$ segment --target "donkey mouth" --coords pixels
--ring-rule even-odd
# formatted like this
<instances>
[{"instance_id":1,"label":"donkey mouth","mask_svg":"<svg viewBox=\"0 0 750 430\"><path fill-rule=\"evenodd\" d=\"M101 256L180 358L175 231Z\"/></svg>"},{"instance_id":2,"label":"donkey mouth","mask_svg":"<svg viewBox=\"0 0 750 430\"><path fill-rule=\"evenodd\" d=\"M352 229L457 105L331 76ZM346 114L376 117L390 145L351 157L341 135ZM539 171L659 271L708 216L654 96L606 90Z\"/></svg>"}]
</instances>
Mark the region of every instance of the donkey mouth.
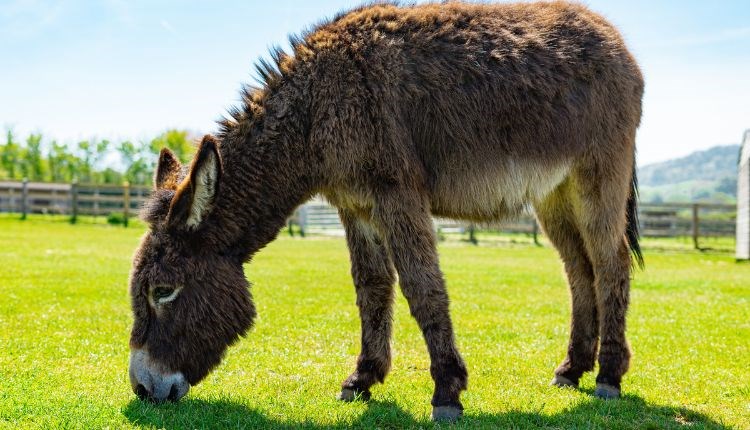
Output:
<instances>
[{"instance_id":1,"label":"donkey mouth","mask_svg":"<svg viewBox=\"0 0 750 430\"><path fill-rule=\"evenodd\" d=\"M150 402L156 404L167 402L177 402L186 393L181 393L182 390L177 385L173 385L170 389L169 393L166 398L161 398L155 397L152 393L148 391L144 385L138 384L135 390L134 390L137 397L141 400Z\"/></svg>"},{"instance_id":2,"label":"donkey mouth","mask_svg":"<svg viewBox=\"0 0 750 430\"><path fill-rule=\"evenodd\" d=\"M143 350L131 351L131 357L129 369L129 374L132 388L137 397L144 401L149 401L153 403L162 403L167 401L175 402L185 396L190 389L190 385L181 372L172 373L159 371L153 365L150 361L147 352Z\"/></svg>"},{"instance_id":3,"label":"donkey mouth","mask_svg":"<svg viewBox=\"0 0 750 430\"><path fill-rule=\"evenodd\" d=\"M176 385L173 385L170 390L170 392L167 398L168 401L176 402L181 397L178 393L178 389Z\"/></svg>"}]
</instances>

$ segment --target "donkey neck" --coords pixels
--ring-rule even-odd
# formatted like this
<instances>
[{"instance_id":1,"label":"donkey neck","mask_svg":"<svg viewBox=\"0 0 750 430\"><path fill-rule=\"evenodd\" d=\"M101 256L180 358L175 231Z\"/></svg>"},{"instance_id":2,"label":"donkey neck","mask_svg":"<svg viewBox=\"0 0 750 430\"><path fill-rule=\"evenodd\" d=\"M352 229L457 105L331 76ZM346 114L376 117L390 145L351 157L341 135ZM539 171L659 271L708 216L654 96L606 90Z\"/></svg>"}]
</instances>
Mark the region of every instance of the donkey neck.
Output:
<instances>
[{"instance_id":1,"label":"donkey neck","mask_svg":"<svg viewBox=\"0 0 750 430\"><path fill-rule=\"evenodd\" d=\"M304 133L300 133L298 127L281 123L277 120L261 120L258 125L251 127L236 125L248 131L243 133L235 132L225 133L221 148L224 171L214 209L211 235L213 240L224 252L235 255L245 261L249 260L254 253L273 240L296 208L314 193L316 179L315 164L309 162L304 141ZM294 122L292 117L286 118L282 122Z\"/></svg>"}]
</instances>

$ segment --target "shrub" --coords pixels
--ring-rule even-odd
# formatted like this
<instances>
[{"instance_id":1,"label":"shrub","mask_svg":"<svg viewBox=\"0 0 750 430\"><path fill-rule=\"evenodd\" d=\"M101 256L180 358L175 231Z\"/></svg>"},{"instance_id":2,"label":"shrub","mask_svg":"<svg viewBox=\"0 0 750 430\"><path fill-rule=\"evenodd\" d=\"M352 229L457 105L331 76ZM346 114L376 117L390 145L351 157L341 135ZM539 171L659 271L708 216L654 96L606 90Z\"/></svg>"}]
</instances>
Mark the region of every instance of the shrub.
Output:
<instances>
[{"instance_id":1,"label":"shrub","mask_svg":"<svg viewBox=\"0 0 750 430\"><path fill-rule=\"evenodd\" d=\"M107 223L113 225L127 225L127 220L124 214L119 212L113 212L108 215L107 219Z\"/></svg>"}]
</instances>

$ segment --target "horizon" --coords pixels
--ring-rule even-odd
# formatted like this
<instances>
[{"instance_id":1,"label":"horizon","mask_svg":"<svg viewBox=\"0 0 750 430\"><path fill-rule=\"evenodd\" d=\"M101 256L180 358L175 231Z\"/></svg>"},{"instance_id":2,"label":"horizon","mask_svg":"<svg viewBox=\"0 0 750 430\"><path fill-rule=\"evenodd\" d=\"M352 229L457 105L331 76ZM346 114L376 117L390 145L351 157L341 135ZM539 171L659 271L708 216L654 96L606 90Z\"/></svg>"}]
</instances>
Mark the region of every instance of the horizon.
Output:
<instances>
[{"instance_id":1,"label":"horizon","mask_svg":"<svg viewBox=\"0 0 750 430\"><path fill-rule=\"evenodd\" d=\"M255 5L239 2L223 2L215 4L108 0L100 3L76 1L15 0L0 10L0 47L6 54L0 78L0 126L12 128L17 135L25 136L32 132L41 132L47 142L54 139L71 144L90 137L135 141L149 139L170 128L185 129L196 135L216 131L216 121L238 102L240 85L256 81L253 66L259 58L268 58L268 48L277 45L288 48L287 36L362 2L323 0L297 5L291 0ZM582 2L616 24L642 68L646 82L643 119L637 137L639 166L681 157L719 145L740 144L744 131L750 128L750 105L744 100L750 92L750 81L742 73L750 69L750 3L727 1L716 4L670 1L654 4L641 0L624 4L601 0Z\"/></svg>"}]
</instances>

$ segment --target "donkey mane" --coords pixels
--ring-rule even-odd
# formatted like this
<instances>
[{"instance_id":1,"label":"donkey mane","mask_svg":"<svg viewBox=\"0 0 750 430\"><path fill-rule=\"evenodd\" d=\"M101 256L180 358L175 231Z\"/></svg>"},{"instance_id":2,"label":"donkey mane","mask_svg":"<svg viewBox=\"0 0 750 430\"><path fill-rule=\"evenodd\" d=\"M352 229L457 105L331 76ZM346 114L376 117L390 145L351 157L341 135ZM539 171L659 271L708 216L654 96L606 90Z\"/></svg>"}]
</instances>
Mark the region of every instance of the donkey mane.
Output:
<instances>
[{"instance_id":1,"label":"donkey mane","mask_svg":"<svg viewBox=\"0 0 750 430\"><path fill-rule=\"evenodd\" d=\"M324 18L305 28L299 33L291 33L286 37L291 48L289 53L278 45L272 45L269 49L268 54L270 60L263 57L258 58L253 66L257 76L254 83L245 83L240 86L240 105L229 106L225 116L216 122L219 126L218 137L223 138L230 134L241 123L258 117L263 111L263 104L269 94L280 87L284 79L291 75L299 62L313 55L314 48L309 37L327 26L337 23L351 14L369 10L374 7L390 6L397 7L413 4L395 0L373 0L351 8L341 10L331 17Z\"/></svg>"}]
</instances>

